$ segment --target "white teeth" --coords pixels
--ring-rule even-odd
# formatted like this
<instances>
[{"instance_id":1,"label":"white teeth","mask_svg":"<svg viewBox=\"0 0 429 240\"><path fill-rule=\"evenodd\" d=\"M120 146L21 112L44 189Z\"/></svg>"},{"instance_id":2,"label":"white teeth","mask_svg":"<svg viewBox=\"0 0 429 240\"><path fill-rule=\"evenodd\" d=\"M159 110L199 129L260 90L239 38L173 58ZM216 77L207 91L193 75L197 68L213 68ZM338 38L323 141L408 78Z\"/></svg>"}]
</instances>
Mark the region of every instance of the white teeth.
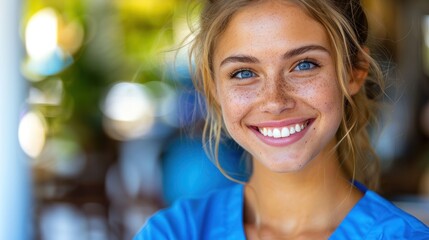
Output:
<instances>
[{"instance_id":1,"label":"white teeth","mask_svg":"<svg viewBox=\"0 0 429 240\"><path fill-rule=\"evenodd\" d=\"M290 136L289 129L287 127L283 127L285 128L282 128L281 136L283 137L287 137Z\"/></svg>"},{"instance_id":2,"label":"white teeth","mask_svg":"<svg viewBox=\"0 0 429 240\"><path fill-rule=\"evenodd\" d=\"M279 128L269 128L265 127L263 128L259 128L259 131L262 135L275 138L280 138L289 137L289 136L300 132L307 127L308 123L309 122L303 122L305 123L297 124L291 126Z\"/></svg>"},{"instance_id":3,"label":"white teeth","mask_svg":"<svg viewBox=\"0 0 429 240\"><path fill-rule=\"evenodd\" d=\"M281 133L279 129L275 128L274 130L273 128L273 137L276 138L280 138L281 137Z\"/></svg>"}]
</instances>

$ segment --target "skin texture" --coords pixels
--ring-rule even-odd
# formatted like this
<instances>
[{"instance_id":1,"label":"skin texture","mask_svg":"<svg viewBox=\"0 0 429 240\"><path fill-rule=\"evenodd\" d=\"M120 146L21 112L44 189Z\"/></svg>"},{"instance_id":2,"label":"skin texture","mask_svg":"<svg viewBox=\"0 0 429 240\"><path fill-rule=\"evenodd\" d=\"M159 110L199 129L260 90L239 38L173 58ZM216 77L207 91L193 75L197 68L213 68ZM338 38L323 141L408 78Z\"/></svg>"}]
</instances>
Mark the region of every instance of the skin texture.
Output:
<instances>
[{"instance_id":1,"label":"skin texture","mask_svg":"<svg viewBox=\"0 0 429 240\"><path fill-rule=\"evenodd\" d=\"M290 14L284 17L279 9L273 13L265 11L257 11L251 15L247 12L242 11L235 16L220 40L214 59L215 72L218 98L222 107L222 112L227 129L234 139L254 156L259 161L273 171L282 172L298 171L323 151L330 152L325 147L328 143L336 141L334 137L341 120L341 101L342 97L335 76L335 71L331 56L329 43L323 28L297 9L289 10ZM294 119L313 120L306 135L297 142L280 148L268 146L260 142L255 135L249 128L256 126L264 126L268 123ZM315 59L323 66L307 71L293 71L298 62L307 59ZM308 51L300 55L284 59L283 55L288 51L310 45L320 46L328 51L316 50ZM258 76L248 79L230 79L230 73L240 69L250 69ZM220 64L226 57L244 55L254 57L260 63L249 63L241 61Z\"/></svg>"},{"instance_id":2,"label":"skin texture","mask_svg":"<svg viewBox=\"0 0 429 240\"><path fill-rule=\"evenodd\" d=\"M332 57L332 50L325 29L295 4L276 1L262 1L241 9L233 17L216 45L213 61L214 76L216 83L216 98L221 107L225 125L230 135L253 156L254 172L245 189L244 219L246 235L251 239L294 238L326 239L361 197L361 193L352 187L340 169L339 162L334 148L337 142L335 136L341 120L343 95L336 78L335 67ZM293 126L297 124L309 124L301 133L281 140L264 137L258 132L258 127L276 127ZM348 85L349 93L353 95L359 90L363 81L351 81ZM365 77L365 73L355 71L358 79Z\"/></svg>"}]
</instances>

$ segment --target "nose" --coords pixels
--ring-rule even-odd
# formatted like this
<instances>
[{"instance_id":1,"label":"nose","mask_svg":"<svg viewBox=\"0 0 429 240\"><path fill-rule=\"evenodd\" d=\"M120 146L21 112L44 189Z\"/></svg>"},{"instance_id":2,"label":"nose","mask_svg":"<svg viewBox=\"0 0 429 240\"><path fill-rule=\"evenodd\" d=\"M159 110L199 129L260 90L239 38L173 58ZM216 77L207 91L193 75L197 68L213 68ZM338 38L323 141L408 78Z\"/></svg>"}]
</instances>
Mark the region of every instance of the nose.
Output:
<instances>
[{"instance_id":1,"label":"nose","mask_svg":"<svg viewBox=\"0 0 429 240\"><path fill-rule=\"evenodd\" d=\"M287 82L287 80L282 77L280 77L273 79L268 79L266 80L260 95L261 97L261 110L264 112L277 115L283 113L283 112L294 108L296 103L294 98L292 95L293 88Z\"/></svg>"}]
</instances>

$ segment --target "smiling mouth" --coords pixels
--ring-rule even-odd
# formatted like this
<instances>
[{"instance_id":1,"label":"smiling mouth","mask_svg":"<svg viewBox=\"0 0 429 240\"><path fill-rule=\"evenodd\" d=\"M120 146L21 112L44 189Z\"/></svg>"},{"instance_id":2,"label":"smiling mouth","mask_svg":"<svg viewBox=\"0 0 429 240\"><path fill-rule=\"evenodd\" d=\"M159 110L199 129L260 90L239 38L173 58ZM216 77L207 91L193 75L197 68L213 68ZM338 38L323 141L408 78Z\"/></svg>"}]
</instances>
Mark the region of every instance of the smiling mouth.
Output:
<instances>
[{"instance_id":1,"label":"smiling mouth","mask_svg":"<svg viewBox=\"0 0 429 240\"><path fill-rule=\"evenodd\" d=\"M298 133L305 129L308 126L309 120L308 120L301 123L293 124L288 126L280 127L258 127L258 130L262 135L266 137L277 138L286 138L296 133Z\"/></svg>"}]
</instances>

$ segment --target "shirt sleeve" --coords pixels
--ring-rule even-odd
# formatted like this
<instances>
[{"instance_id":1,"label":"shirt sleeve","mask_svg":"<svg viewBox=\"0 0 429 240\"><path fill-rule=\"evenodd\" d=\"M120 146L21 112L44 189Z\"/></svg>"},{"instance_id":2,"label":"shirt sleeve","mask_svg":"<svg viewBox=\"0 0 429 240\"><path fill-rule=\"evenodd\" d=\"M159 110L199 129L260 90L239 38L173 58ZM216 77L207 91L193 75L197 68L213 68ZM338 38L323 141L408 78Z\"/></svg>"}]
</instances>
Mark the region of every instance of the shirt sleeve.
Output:
<instances>
[{"instance_id":1,"label":"shirt sleeve","mask_svg":"<svg viewBox=\"0 0 429 240\"><path fill-rule=\"evenodd\" d=\"M429 229L426 225L416 218L383 198L374 192L369 192L368 194L373 200L373 204L377 207L373 209L373 214L375 221L371 229L365 239L402 239L425 240L429 240Z\"/></svg>"},{"instance_id":2,"label":"shirt sleeve","mask_svg":"<svg viewBox=\"0 0 429 240\"><path fill-rule=\"evenodd\" d=\"M170 239L174 240L181 239L191 240L210 239L241 240L245 239L242 223L243 189L242 185L236 185L228 188L216 190L200 198L190 198L178 200L169 208L159 211L149 219L140 231L135 235L134 240L149 240L153 239L158 240Z\"/></svg>"},{"instance_id":3,"label":"shirt sleeve","mask_svg":"<svg viewBox=\"0 0 429 240\"><path fill-rule=\"evenodd\" d=\"M379 225L378 227L369 232L365 239L402 239L423 240L429 240L429 228L422 223L417 220L408 221L405 219L401 219L395 218L397 219L393 219L387 220ZM408 215L406 218L410 218Z\"/></svg>"}]
</instances>

